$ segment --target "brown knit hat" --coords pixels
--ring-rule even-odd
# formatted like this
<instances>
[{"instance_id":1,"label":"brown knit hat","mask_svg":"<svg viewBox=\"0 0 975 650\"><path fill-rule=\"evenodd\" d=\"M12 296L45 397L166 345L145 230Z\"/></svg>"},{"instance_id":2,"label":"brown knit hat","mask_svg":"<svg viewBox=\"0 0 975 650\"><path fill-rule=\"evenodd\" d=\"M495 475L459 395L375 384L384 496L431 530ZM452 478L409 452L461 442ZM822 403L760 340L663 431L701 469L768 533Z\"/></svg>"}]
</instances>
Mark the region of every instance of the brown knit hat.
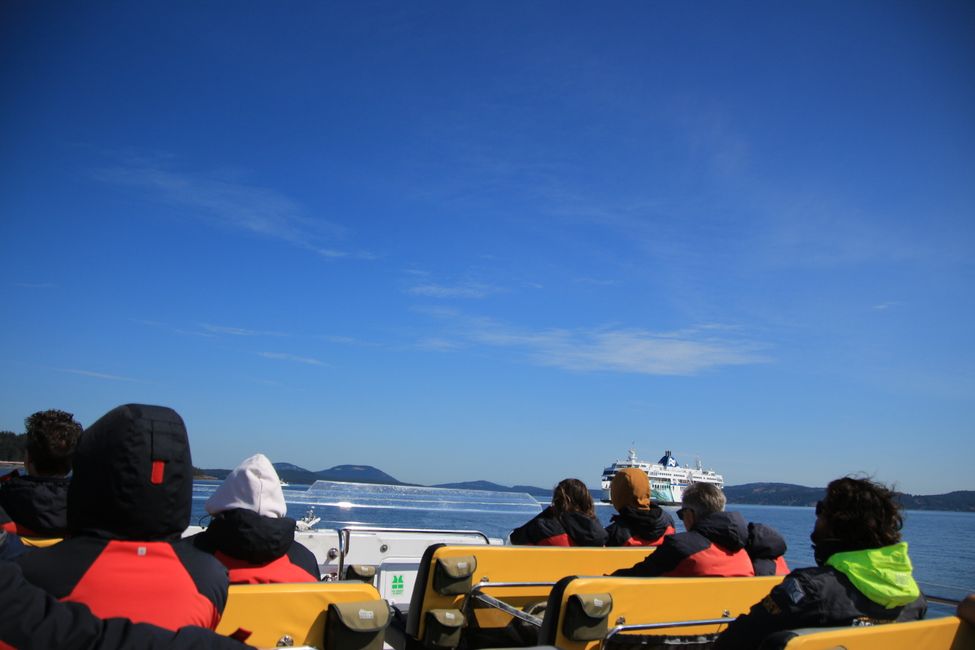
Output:
<instances>
[{"instance_id":1,"label":"brown knit hat","mask_svg":"<svg viewBox=\"0 0 975 650\"><path fill-rule=\"evenodd\" d=\"M637 468L626 468L618 471L612 479L610 491L612 504L618 511L627 506L638 509L648 510L651 504L649 480L645 472Z\"/></svg>"}]
</instances>

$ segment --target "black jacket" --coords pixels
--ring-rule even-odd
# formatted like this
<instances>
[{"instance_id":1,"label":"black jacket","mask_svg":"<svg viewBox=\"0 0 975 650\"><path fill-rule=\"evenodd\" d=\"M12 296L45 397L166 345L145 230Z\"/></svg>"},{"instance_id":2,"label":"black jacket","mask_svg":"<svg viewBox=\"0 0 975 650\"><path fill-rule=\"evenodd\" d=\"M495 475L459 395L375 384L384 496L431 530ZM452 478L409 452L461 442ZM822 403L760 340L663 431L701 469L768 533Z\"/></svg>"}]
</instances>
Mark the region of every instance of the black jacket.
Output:
<instances>
[{"instance_id":1,"label":"black jacket","mask_svg":"<svg viewBox=\"0 0 975 650\"><path fill-rule=\"evenodd\" d=\"M13 563L0 561L0 648L14 647L23 650L47 650L55 648L62 650L217 650L243 650L248 647L232 639L198 627L186 627L174 632L146 624L136 624L124 618L97 619L86 606L76 603L60 603L47 593L25 581L19 568Z\"/></svg>"},{"instance_id":2,"label":"black jacket","mask_svg":"<svg viewBox=\"0 0 975 650\"><path fill-rule=\"evenodd\" d=\"M287 517L270 517L261 515L248 509L237 508L222 512L214 517L207 529L191 538L196 547L208 553L215 554L229 570L231 584L247 582L255 583L317 581L320 576L317 560L312 552L294 539L295 521Z\"/></svg>"},{"instance_id":3,"label":"black jacket","mask_svg":"<svg viewBox=\"0 0 975 650\"><path fill-rule=\"evenodd\" d=\"M535 517L522 526L514 530L510 535L510 543L516 545L582 546L600 547L605 545L607 536L606 532L599 521L579 512L570 512L557 515L550 505Z\"/></svg>"},{"instance_id":4,"label":"black jacket","mask_svg":"<svg viewBox=\"0 0 975 650\"><path fill-rule=\"evenodd\" d=\"M702 518L691 531L667 536L659 547L645 559L632 567L618 570L611 575L617 576L754 576L754 570L745 548L748 535L747 524L738 512L717 512Z\"/></svg>"},{"instance_id":5,"label":"black jacket","mask_svg":"<svg viewBox=\"0 0 975 650\"><path fill-rule=\"evenodd\" d=\"M751 559L756 576L787 575L788 571L784 558L787 549L787 545L783 537L772 527L759 523L748 523L748 537L746 545L746 551Z\"/></svg>"},{"instance_id":6,"label":"black jacket","mask_svg":"<svg viewBox=\"0 0 975 650\"><path fill-rule=\"evenodd\" d=\"M926 612L926 603L922 595L915 603L889 609L869 599L852 584L845 574L830 566L798 569L792 572L761 601L753 606L748 613L740 616L720 635L714 647L718 650L752 649L759 648L767 637L781 631L813 627L848 626L857 622L871 624L922 619Z\"/></svg>"},{"instance_id":7,"label":"black jacket","mask_svg":"<svg viewBox=\"0 0 975 650\"><path fill-rule=\"evenodd\" d=\"M192 466L187 433L181 417L170 408L132 404L113 409L81 434L74 456L74 472L68 491L68 523L71 536L56 545L31 551L17 559L26 579L57 598L83 602L100 618L123 617L172 629L188 625L215 627L226 601L228 585L227 571L214 557L179 539L189 522L192 503Z\"/></svg>"},{"instance_id":8,"label":"black jacket","mask_svg":"<svg viewBox=\"0 0 975 650\"><path fill-rule=\"evenodd\" d=\"M658 546L663 540L663 536L675 533L674 523L670 515L655 505L645 510L626 506L617 514L612 516L611 523L606 529L608 538L606 546Z\"/></svg>"},{"instance_id":9,"label":"black jacket","mask_svg":"<svg viewBox=\"0 0 975 650\"><path fill-rule=\"evenodd\" d=\"M0 504L16 524L19 534L44 537L63 537L67 532L67 496L70 480L66 478L54 478L16 475L5 479L0 484Z\"/></svg>"}]
</instances>

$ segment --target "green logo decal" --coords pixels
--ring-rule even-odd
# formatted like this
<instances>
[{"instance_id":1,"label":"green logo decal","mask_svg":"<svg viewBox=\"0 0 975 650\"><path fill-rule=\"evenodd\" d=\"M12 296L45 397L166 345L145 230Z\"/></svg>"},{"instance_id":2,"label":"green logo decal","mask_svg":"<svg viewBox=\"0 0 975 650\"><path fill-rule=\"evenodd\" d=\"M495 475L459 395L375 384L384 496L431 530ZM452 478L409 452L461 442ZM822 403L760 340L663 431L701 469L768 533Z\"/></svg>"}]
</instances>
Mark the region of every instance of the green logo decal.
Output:
<instances>
[{"instance_id":1,"label":"green logo decal","mask_svg":"<svg viewBox=\"0 0 975 650\"><path fill-rule=\"evenodd\" d=\"M400 575L395 575L392 577L391 594L394 595L401 595L404 591L404 576Z\"/></svg>"}]
</instances>

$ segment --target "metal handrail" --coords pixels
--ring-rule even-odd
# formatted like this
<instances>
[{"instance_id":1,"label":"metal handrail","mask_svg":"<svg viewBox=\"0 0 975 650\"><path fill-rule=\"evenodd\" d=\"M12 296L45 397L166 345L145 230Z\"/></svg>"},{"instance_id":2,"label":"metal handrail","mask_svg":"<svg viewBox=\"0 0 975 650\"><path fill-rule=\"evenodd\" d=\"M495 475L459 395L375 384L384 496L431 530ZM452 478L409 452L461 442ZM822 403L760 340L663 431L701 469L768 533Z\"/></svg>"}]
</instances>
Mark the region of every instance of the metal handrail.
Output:
<instances>
[{"instance_id":1,"label":"metal handrail","mask_svg":"<svg viewBox=\"0 0 975 650\"><path fill-rule=\"evenodd\" d=\"M540 629L542 622L542 618L534 616L498 599L483 593L478 592L470 594L470 600L474 600L507 613L513 617L532 625Z\"/></svg>"},{"instance_id":2,"label":"metal handrail","mask_svg":"<svg viewBox=\"0 0 975 650\"><path fill-rule=\"evenodd\" d=\"M473 586L462 606L465 612L470 602L474 600L502 611L516 618L534 626L540 628L542 623L542 618L534 616L496 598L483 593L483 589L489 588L534 587L552 587L556 584L550 581L538 582L489 582L483 581Z\"/></svg>"},{"instance_id":3,"label":"metal handrail","mask_svg":"<svg viewBox=\"0 0 975 650\"><path fill-rule=\"evenodd\" d=\"M471 593L479 592L486 588L517 587L552 587L557 583L550 581L528 582L493 582L483 581L472 586Z\"/></svg>"},{"instance_id":4,"label":"metal handrail","mask_svg":"<svg viewBox=\"0 0 975 650\"><path fill-rule=\"evenodd\" d=\"M486 544L490 544L490 539L484 532L476 530L427 529L413 528L366 527L351 526L337 529L339 549L338 576L342 575L344 569L345 557L350 549L352 532L377 532L400 533L419 533L467 535L476 535L482 537Z\"/></svg>"},{"instance_id":5,"label":"metal handrail","mask_svg":"<svg viewBox=\"0 0 975 650\"><path fill-rule=\"evenodd\" d=\"M652 623L614 626L603 639L600 647L605 647L605 644L613 637L623 632L630 631L637 631L681 627L691 627L701 625L712 625L727 624L732 622L736 619L728 617L721 618L679 621Z\"/></svg>"}]
</instances>

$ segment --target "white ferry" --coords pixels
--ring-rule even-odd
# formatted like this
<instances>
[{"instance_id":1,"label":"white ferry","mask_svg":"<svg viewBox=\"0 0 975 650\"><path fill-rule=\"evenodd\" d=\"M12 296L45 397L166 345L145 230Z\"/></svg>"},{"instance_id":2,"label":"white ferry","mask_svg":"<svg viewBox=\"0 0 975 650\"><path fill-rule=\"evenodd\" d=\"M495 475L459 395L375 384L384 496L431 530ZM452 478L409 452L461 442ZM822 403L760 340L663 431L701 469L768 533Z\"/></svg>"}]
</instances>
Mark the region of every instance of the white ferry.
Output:
<instances>
[{"instance_id":1,"label":"white ferry","mask_svg":"<svg viewBox=\"0 0 975 650\"><path fill-rule=\"evenodd\" d=\"M691 483L698 482L711 483L723 488L724 478L712 470L704 470L698 460L695 468L681 467L668 449L662 458L655 464L638 460L635 448L629 448L627 460L619 460L603 470L601 481L604 502L610 502L610 487L612 479L618 470L629 468L639 468L647 474L650 482L652 500L659 505L679 505L685 488Z\"/></svg>"}]
</instances>

